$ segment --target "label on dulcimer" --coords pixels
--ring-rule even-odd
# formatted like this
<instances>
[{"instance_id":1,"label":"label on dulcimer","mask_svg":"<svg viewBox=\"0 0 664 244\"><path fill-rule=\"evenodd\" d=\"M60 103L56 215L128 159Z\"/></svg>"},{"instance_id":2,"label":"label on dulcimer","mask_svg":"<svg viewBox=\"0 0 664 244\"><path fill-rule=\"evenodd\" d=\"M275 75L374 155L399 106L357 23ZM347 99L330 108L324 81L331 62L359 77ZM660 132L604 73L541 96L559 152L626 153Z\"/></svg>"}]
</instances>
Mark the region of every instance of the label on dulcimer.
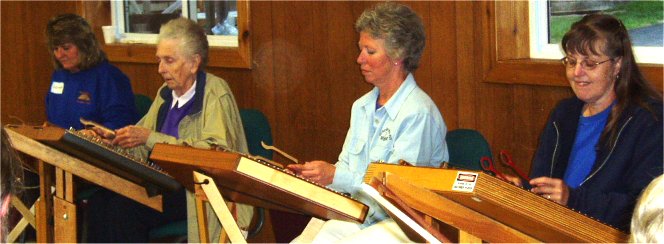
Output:
<instances>
[{"instance_id":1,"label":"label on dulcimer","mask_svg":"<svg viewBox=\"0 0 664 244\"><path fill-rule=\"evenodd\" d=\"M473 192L478 178L478 173L472 172L457 171L457 176L453 184L452 189L453 191L468 192Z\"/></svg>"}]
</instances>

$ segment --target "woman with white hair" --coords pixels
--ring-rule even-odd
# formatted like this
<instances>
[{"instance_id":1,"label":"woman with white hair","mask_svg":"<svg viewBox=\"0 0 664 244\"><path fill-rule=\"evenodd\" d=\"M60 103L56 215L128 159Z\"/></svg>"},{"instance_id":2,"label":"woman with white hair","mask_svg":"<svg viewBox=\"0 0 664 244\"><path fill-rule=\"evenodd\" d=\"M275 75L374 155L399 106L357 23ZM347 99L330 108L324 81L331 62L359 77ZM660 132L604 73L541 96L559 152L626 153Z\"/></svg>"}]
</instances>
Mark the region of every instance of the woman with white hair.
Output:
<instances>
[{"instance_id":1,"label":"woman with white hair","mask_svg":"<svg viewBox=\"0 0 664 244\"><path fill-rule=\"evenodd\" d=\"M248 152L246 139L234 97L226 82L217 76L203 71L208 59L208 47L207 37L203 29L191 20L184 18L178 18L170 21L161 27L158 39L156 56L159 62L158 71L164 82L148 112L137 124L118 129L111 143L130 150L140 158L145 158L156 143L163 143L185 145L202 148L211 148L214 144L244 153ZM187 219L189 223L189 242L197 242L198 238L193 194L182 189L175 192L163 193L163 214L109 191L96 194L90 201L90 225L88 242L147 242L150 229L166 223ZM250 206L238 204L237 213L240 227L248 227L253 211ZM218 237L220 228L216 228L209 236ZM97 130L102 137L111 138L110 134Z\"/></svg>"}]
</instances>

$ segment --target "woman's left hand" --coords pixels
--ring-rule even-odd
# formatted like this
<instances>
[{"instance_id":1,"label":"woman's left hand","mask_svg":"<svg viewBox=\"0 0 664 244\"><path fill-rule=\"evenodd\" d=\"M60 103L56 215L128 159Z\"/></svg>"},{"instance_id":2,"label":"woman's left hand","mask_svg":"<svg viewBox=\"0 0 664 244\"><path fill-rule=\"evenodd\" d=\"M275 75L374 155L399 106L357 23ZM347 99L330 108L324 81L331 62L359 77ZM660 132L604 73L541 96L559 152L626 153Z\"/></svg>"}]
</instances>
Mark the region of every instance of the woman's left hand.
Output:
<instances>
[{"instance_id":1,"label":"woman's left hand","mask_svg":"<svg viewBox=\"0 0 664 244\"><path fill-rule=\"evenodd\" d=\"M519 187L523 187L523 185L520 178L519 177L505 174L504 176L506 181L514 185Z\"/></svg>"},{"instance_id":2,"label":"woman's left hand","mask_svg":"<svg viewBox=\"0 0 664 244\"><path fill-rule=\"evenodd\" d=\"M124 148L128 148L137 146L142 145L146 143L149 136L152 131L149 129L142 127L130 125L120 129L116 130L116 135L112 142L114 145L118 145Z\"/></svg>"},{"instance_id":3,"label":"woman's left hand","mask_svg":"<svg viewBox=\"0 0 664 244\"><path fill-rule=\"evenodd\" d=\"M333 181L336 167L331 164L324 161L312 161L302 164L291 164L287 166L289 170L291 170L304 178L325 186L331 184Z\"/></svg>"},{"instance_id":4,"label":"woman's left hand","mask_svg":"<svg viewBox=\"0 0 664 244\"><path fill-rule=\"evenodd\" d=\"M533 179L529 182L532 187L531 192L535 193L541 196L550 200L558 203L562 205L567 205L568 200L569 196L569 188L562 179L553 178L545 177L540 177Z\"/></svg>"}]
</instances>

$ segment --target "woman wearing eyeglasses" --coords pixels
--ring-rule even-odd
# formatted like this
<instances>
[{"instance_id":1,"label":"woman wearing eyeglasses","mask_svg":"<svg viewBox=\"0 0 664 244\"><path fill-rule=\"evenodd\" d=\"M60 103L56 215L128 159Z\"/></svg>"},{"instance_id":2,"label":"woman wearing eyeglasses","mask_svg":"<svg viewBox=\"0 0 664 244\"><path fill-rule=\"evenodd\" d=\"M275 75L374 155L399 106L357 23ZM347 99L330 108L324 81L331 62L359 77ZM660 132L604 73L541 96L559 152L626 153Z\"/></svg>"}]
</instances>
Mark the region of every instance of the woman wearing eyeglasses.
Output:
<instances>
[{"instance_id":1,"label":"woman wearing eyeglasses","mask_svg":"<svg viewBox=\"0 0 664 244\"><path fill-rule=\"evenodd\" d=\"M621 21L609 15L601 14L592 14L573 24L561 41L566 57L561 60L566 69L566 75L575 96L560 102L552 113L540 138L540 144L535 156L531 176L531 191L551 200L579 211L624 231L628 231L632 210L639 194L652 179L662 174L663 145L662 132L662 95L645 80L636 64L628 33Z\"/></svg>"}]
</instances>

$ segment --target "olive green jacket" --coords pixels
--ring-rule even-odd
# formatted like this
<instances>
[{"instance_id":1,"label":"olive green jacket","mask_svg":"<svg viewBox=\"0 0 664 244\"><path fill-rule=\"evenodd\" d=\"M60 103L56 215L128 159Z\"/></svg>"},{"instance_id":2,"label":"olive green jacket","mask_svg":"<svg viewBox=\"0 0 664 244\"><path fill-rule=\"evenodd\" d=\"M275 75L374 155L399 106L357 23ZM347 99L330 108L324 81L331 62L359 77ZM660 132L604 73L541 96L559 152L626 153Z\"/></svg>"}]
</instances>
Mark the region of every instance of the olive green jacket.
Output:
<instances>
[{"instance_id":1,"label":"olive green jacket","mask_svg":"<svg viewBox=\"0 0 664 244\"><path fill-rule=\"evenodd\" d=\"M220 145L244 153L248 153L246 139L238 109L232 92L224 80L211 74L203 73L207 79L197 79L196 95L192 99L194 103L189 114L182 119L178 127L179 139L169 135L157 132L158 123L163 123L172 99L172 90L164 85L160 88L147 114L136 124L154 131L149 136L145 145L138 151L142 158L147 158L148 151L157 143L162 143L183 145L184 144L200 148L208 148L212 145Z\"/></svg>"},{"instance_id":2,"label":"olive green jacket","mask_svg":"<svg viewBox=\"0 0 664 244\"><path fill-rule=\"evenodd\" d=\"M172 91L164 84L159 90L147 114L136 125L152 130L145 145L135 149L133 153L142 158L147 158L148 152L157 143L163 143L181 145L188 145L199 148L209 148L213 145L219 145L243 153L248 153L247 143L237 105L231 90L226 82L222 79L209 73L198 72L196 83L196 93L192 99L194 103L189 113L180 122L178 128L179 138L158 132L165 119L172 100ZM198 225L196 219L195 199L193 193L187 192L188 242L200 242L198 232ZM253 213L253 207L245 205L238 204L236 213L238 224L241 228L248 228ZM221 226L214 215L212 208L208 206L207 218L209 223L209 233L212 238L218 238ZM219 240L211 240L215 242Z\"/></svg>"}]
</instances>

